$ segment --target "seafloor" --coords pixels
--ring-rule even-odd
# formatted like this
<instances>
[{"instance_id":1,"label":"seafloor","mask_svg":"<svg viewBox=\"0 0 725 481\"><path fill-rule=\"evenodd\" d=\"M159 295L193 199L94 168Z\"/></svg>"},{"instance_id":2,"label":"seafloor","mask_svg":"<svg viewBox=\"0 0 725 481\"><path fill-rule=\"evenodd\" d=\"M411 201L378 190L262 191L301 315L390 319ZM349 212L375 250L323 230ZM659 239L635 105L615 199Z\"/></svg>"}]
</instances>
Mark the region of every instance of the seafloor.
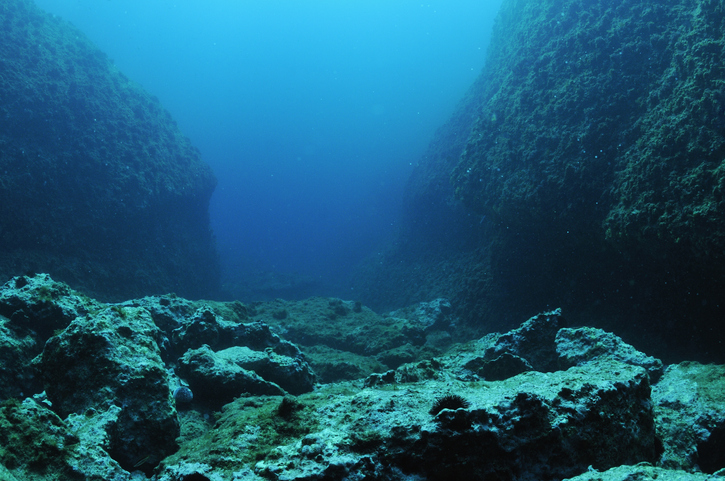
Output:
<instances>
[{"instance_id":1,"label":"seafloor","mask_svg":"<svg viewBox=\"0 0 725 481\"><path fill-rule=\"evenodd\" d=\"M439 298L380 316L358 302L327 298L257 303L191 301L172 295L149 297L113 304L100 303L43 275L15 277L0 288L0 477L1 481L28 480L279 480L628 479L709 479L725 473L725 366L688 362L666 365L602 329L569 325L559 309L531 317L514 330L464 342L458 338L457 322L449 301Z\"/></svg>"}]
</instances>

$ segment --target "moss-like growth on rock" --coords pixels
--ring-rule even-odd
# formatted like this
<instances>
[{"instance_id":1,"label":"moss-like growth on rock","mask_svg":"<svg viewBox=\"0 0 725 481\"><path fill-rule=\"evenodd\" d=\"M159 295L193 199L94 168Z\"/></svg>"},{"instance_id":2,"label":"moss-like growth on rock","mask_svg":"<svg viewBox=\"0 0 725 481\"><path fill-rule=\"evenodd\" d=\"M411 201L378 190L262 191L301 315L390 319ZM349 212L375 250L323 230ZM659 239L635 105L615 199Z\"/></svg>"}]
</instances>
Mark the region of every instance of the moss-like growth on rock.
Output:
<instances>
[{"instance_id":1,"label":"moss-like growth on rock","mask_svg":"<svg viewBox=\"0 0 725 481\"><path fill-rule=\"evenodd\" d=\"M48 474L48 479L63 479L64 475L73 480L66 461L70 451L79 441L68 429L60 418L48 408L29 399L23 402L11 398L0 405L0 464L12 470L28 471L37 474Z\"/></svg>"},{"instance_id":2,"label":"moss-like growth on rock","mask_svg":"<svg viewBox=\"0 0 725 481\"><path fill-rule=\"evenodd\" d=\"M562 305L580 322L600 322L599 326L640 338L651 352L679 359L690 357L722 361L723 351L717 342L725 335L720 298L725 287L725 70L725 6L721 0L669 0L662 2L579 0L504 0L494 29L485 68L463 104L438 134L412 176L402 239L394 251L378 258L357 288L367 305L377 306L375 298L412 299L426 293L449 297L459 318L488 330L512 327L509 320L527 316L547 306ZM442 181L447 176L457 197L469 209L463 217ZM690 346L682 339L695 339Z\"/></svg>"},{"instance_id":3,"label":"moss-like growth on rock","mask_svg":"<svg viewBox=\"0 0 725 481\"><path fill-rule=\"evenodd\" d=\"M43 271L103 299L119 299L159 292L177 291L188 296L210 295L218 286L217 262L208 221L208 203L216 182L213 173L158 100L126 77L82 33L57 17L46 14L28 0L9 0L0 5L0 42L3 46L0 72L0 277Z\"/></svg>"}]
</instances>

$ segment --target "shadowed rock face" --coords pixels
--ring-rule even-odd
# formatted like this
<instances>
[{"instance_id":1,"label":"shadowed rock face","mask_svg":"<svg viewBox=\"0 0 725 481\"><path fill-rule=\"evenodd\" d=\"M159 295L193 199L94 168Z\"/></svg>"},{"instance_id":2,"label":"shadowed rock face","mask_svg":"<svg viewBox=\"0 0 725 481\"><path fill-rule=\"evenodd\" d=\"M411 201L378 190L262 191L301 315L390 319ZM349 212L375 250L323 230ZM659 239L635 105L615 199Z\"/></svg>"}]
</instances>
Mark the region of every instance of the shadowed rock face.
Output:
<instances>
[{"instance_id":1,"label":"shadowed rock face","mask_svg":"<svg viewBox=\"0 0 725 481\"><path fill-rule=\"evenodd\" d=\"M0 44L4 45L0 61L0 275L5 280L14 275L43 271L105 299L118 299L158 292L178 292L193 297L213 294L218 287L218 266L208 219L208 203L216 183L213 173L159 102L126 77L82 33L65 22L38 9L31 1L9 0L0 6Z\"/></svg>"},{"instance_id":2,"label":"shadowed rock face","mask_svg":"<svg viewBox=\"0 0 725 481\"><path fill-rule=\"evenodd\" d=\"M366 304L376 307L389 299L411 302L435 296L449 297L462 318L487 330L512 327L510 321L552 306L562 305L576 323L600 322L602 327L642 339L657 355L722 361L720 342L725 336L722 297L725 262L725 99L722 86L725 39L721 0L669 0L655 4L631 0L613 3L595 0L503 1L482 74L447 125L442 127L412 175L400 247L379 259L357 288Z\"/></svg>"}]
</instances>

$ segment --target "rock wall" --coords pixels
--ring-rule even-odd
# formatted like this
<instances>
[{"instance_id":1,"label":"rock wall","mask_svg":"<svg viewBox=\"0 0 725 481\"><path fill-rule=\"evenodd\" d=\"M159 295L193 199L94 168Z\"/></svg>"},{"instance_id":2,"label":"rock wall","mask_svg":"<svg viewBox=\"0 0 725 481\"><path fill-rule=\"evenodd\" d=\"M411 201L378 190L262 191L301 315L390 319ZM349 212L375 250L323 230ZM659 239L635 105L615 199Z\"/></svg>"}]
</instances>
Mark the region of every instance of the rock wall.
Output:
<instances>
[{"instance_id":1,"label":"rock wall","mask_svg":"<svg viewBox=\"0 0 725 481\"><path fill-rule=\"evenodd\" d=\"M118 299L158 292L179 292L191 297L210 295L218 288L218 265L208 218L208 203L216 183L213 173L158 101L125 76L81 32L60 19L42 12L30 0L7 0L0 7L0 146L0 277L3 281L14 275L43 271L104 299Z\"/></svg>"},{"instance_id":2,"label":"rock wall","mask_svg":"<svg viewBox=\"0 0 725 481\"><path fill-rule=\"evenodd\" d=\"M721 299L725 276L725 89L725 33L723 0L670 0L656 4L629 0L614 3L597 0L504 0L496 25L484 70L459 111L441 131L416 171L409 193L408 225L420 225L420 212L453 209L451 190L465 206L468 216L458 215L469 245L426 265L424 269L408 270L387 283L413 297L426 286L438 286L435 295L449 297L464 319L490 327L560 304L579 322L597 322L612 330L643 339L660 355L718 356L718 343L725 335ZM406 271L399 263L405 252L430 251L426 240L413 236L401 239L399 248L388 254L393 273ZM439 222L427 231L446 230L448 224ZM438 187L448 178L451 186Z\"/></svg>"}]
</instances>

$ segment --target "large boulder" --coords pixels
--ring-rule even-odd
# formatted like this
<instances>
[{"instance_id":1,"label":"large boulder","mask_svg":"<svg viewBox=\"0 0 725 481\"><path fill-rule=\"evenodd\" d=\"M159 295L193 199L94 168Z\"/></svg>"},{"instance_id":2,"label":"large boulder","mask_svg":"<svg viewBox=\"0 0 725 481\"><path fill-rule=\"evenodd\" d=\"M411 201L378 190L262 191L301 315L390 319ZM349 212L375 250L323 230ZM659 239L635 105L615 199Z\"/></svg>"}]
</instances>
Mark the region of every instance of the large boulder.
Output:
<instances>
[{"instance_id":1,"label":"large boulder","mask_svg":"<svg viewBox=\"0 0 725 481\"><path fill-rule=\"evenodd\" d=\"M236 473L245 473L245 479L275 479L298 480L323 479L497 479L501 480L560 479L585 472L589 466L602 470L625 463L655 462L657 453L649 381L643 368L612 362L599 362L552 373L525 373L501 382L456 384L440 381L403 385L398 389L352 389L344 385L323 387L319 392L301 395L296 399L242 398L227 406L212 431L164 461L157 479L164 481L176 479L177 473L190 471L195 467L198 479L224 479Z\"/></svg>"},{"instance_id":2,"label":"large boulder","mask_svg":"<svg viewBox=\"0 0 725 481\"><path fill-rule=\"evenodd\" d=\"M31 0L7 0L0 9L0 43L4 46L0 63L0 189L0 280L30 272L48 272L56 278L105 299L129 298L156 292L178 292L190 296L210 295L219 285L217 260L209 225L208 204L216 182L213 173L158 100L128 78L75 27L40 10Z\"/></svg>"},{"instance_id":3,"label":"large boulder","mask_svg":"<svg viewBox=\"0 0 725 481\"><path fill-rule=\"evenodd\" d=\"M661 379L653 388L652 397L654 402L658 433L664 441L664 452L660 463L667 468L691 470L698 470L710 474L725 468L725 365L705 365L695 362L684 362L679 364L669 366Z\"/></svg>"},{"instance_id":4,"label":"large boulder","mask_svg":"<svg viewBox=\"0 0 725 481\"><path fill-rule=\"evenodd\" d=\"M49 339L44 348L39 368L42 376L46 394L54 409L60 416L65 417L71 414L104 415L110 411L114 419L106 425L108 438L107 451L127 471L138 469L148 472L163 458L176 450L176 439L180 432L167 372L160 355L161 332L154 324L149 313L145 309L113 306L74 320L66 329Z\"/></svg>"}]
</instances>

